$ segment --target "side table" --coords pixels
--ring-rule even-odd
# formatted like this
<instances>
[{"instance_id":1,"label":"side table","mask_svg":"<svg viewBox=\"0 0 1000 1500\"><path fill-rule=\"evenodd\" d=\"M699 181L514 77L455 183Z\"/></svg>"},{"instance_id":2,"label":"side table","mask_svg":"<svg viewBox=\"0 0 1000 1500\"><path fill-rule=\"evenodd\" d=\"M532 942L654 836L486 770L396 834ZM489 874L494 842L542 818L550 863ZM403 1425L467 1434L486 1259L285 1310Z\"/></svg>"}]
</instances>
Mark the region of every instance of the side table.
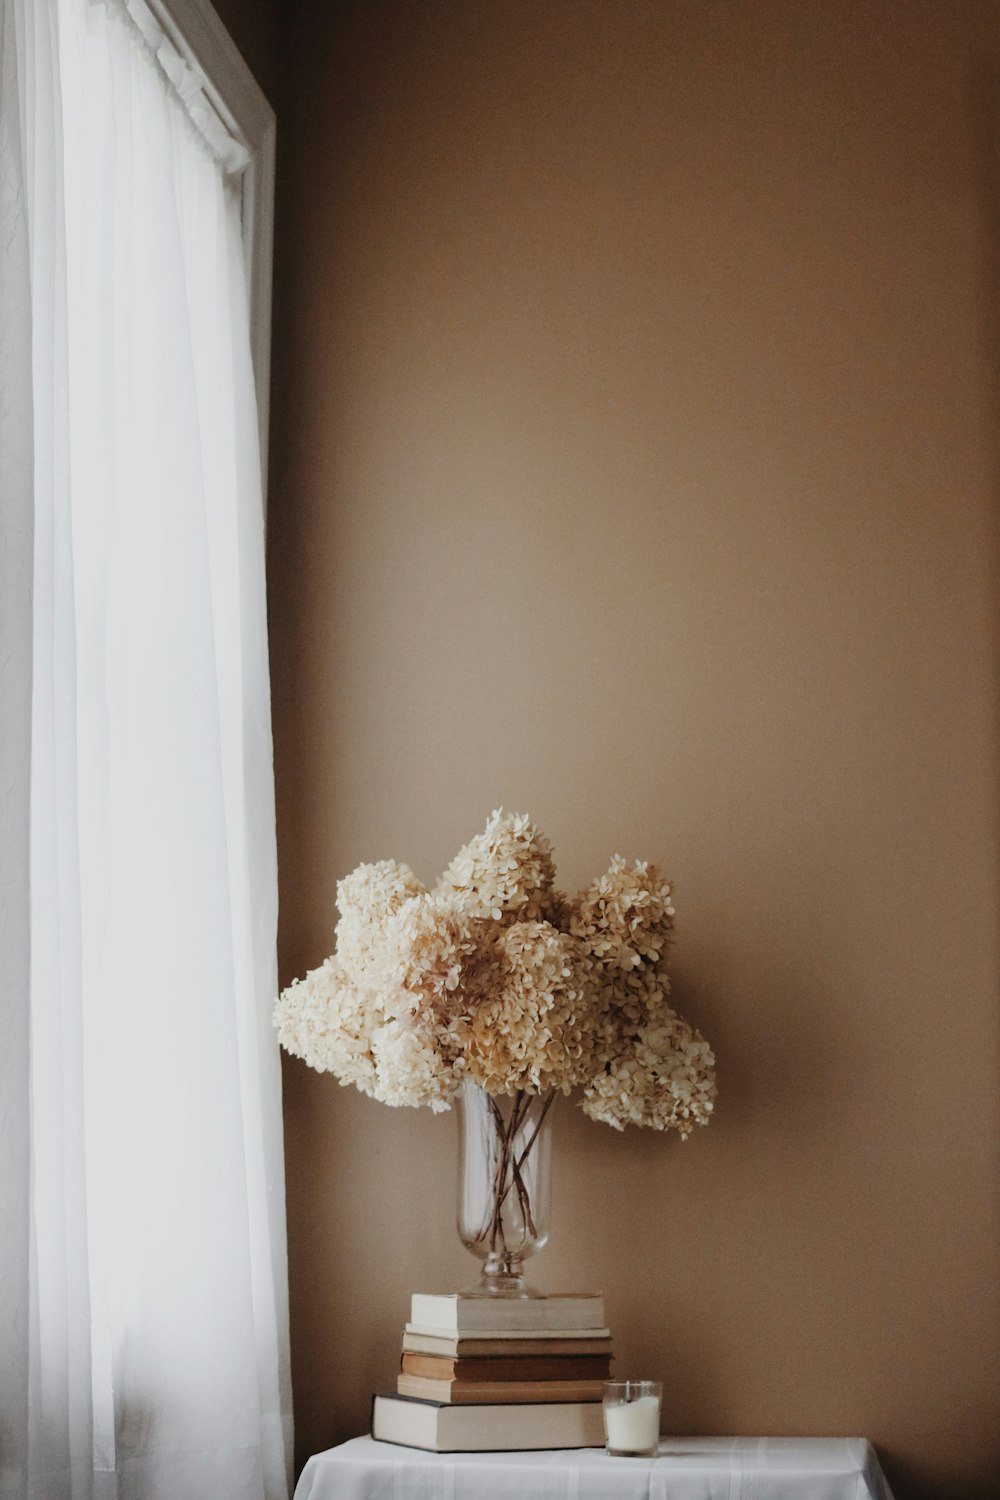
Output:
<instances>
[{"instance_id":1,"label":"side table","mask_svg":"<svg viewBox=\"0 0 1000 1500\"><path fill-rule=\"evenodd\" d=\"M358 1437L311 1458L300 1476L293 1500L893 1500L871 1445L862 1438L661 1438L658 1455L651 1459L610 1458L600 1449L507 1453L433 1454Z\"/></svg>"}]
</instances>

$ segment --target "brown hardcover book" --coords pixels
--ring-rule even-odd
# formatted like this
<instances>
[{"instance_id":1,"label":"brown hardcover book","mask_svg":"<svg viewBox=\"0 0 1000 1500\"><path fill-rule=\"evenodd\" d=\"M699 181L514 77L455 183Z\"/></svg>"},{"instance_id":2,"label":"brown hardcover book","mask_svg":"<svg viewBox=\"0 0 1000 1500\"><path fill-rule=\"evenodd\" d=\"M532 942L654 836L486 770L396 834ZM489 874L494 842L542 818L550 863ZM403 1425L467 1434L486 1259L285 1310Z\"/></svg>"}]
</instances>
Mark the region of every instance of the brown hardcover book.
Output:
<instances>
[{"instance_id":1,"label":"brown hardcover book","mask_svg":"<svg viewBox=\"0 0 1000 1500\"><path fill-rule=\"evenodd\" d=\"M601 1402L603 1395L603 1381L521 1381L517 1382L451 1381L425 1378L401 1373L397 1380L397 1394L452 1405L474 1404L573 1403Z\"/></svg>"},{"instance_id":2,"label":"brown hardcover book","mask_svg":"<svg viewBox=\"0 0 1000 1500\"><path fill-rule=\"evenodd\" d=\"M499 1382L604 1380L610 1377L611 1354L577 1356L569 1355L510 1357L452 1357L414 1352L404 1352L400 1367L404 1374L428 1378L464 1382Z\"/></svg>"},{"instance_id":3,"label":"brown hardcover book","mask_svg":"<svg viewBox=\"0 0 1000 1500\"><path fill-rule=\"evenodd\" d=\"M539 1335L500 1336L487 1334L477 1337L423 1333L407 1328L403 1335L402 1346L404 1352L430 1354L455 1358L571 1355L576 1356L600 1354L610 1356L612 1349L611 1334L606 1330L596 1330L582 1337L577 1333L565 1336Z\"/></svg>"},{"instance_id":4,"label":"brown hardcover book","mask_svg":"<svg viewBox=\"0 0 1000 1500\"><path fill-rule=\"evenodd\" d=\"M436 1452L478 1452L597 1447L604 1446L603 1411L601 1403L563 1403L559 1404L454 1406L399 1396L378 1394L373 1400L372 1435L375 1439Z\"/></svg>"}]
</instances>

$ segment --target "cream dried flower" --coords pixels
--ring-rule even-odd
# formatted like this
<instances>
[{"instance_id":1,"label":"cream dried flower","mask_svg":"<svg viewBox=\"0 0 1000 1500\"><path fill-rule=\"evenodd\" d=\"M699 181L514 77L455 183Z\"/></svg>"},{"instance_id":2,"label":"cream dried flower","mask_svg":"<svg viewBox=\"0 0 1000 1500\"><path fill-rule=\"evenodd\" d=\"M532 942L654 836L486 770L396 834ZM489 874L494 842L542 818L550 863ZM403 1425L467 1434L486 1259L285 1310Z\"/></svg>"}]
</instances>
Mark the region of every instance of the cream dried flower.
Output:
<instances>
[{"instance_id":1,"label":"cream dried flower","mask_svg":"<svg viewBox=\"0 0 1000 1500\"><path fill-rule=\"evenodd\" d=\"M354 1084L366 1093L374 1094L376 1086L376 1068L371 1046L371 1022L377 1011L374 998L349 979L338 957L334 955L284 990L275 1008L274 1020L281 1044L291 1053L301 1058L317 1071L334 1073L343 1084Z\"/></svg>"},{"instance_id":2,"label":"cream dried flower","mask_svg":"<svg viewBox=\"0 0 1000 1500\"><path fill-rule=\"evenodd\" d=\"M595 1055L601 1064L622 1048L628 1036L660 1014L670 990L666 962L672 940L674 911L670 886L648 862L638 862L631 867L616 854L608 870L570 904L568 929L593 967L598 1002L592 1021Z\"/></svg>"},{"instance_id":3,"label":"cream dried flower","mask_svg":"<svg viewBox=\"0 0 1000 1500\"><path fill-rule=\"evenodd\" d=\"M283 992L274 1011L280 1038L286 1049L386 1103L446 1109L465 1079L494 1095L583 1088L586 1113L619 1129L629 1122L689 1134L694 1125L709 1121L715 1094L714 1060L707 1043L669 1008L667 964L675 919L670 886L651 864L614 858L608 871L571 902L555 888L551 845L525 815L493 813L484 831L460 851L430 894L407 866L390 860L361 866L338 884L337 953Z\"/></svg>"},{"instance_id":4,"label":"cream dried flower","mask_svg":"<svg viewBox=\"0 0 1000 1500\"><path fill-rule=\"evenodd\" d=\"M649 862L639 861L630 868L620 855L615 855L607 872L576 898L570 912L570 930L610 980L645 965L659 965L666 961L672 941L674 912L671 886Z\"/></svg>"},{"instance_id":5,"label":"cream dried flower","mask_svg":"<svg viewBox=\"0 0 1000 1500\"><path fill-rule=\"evenodd\" d=\"M424 888L408 865L391 860L362 864L337 884L337 901L341 916L336 928L337 954L345 968L360 980L364 977L377 954L386 922L406 901L424 892Z\"/></svg>"},{"instance_id":6,"label":"cream dried flower","mask_svg":"<svg viewBox=\"0 0 1000 1500\"><path fill-rule=\"evenodd\" d=\"M471 1013L465 1043L466 1077L492 1094L509 1094L521 1090L537 1094L555 1088L567 1093L589 1075L591 1063L587 1017L593 1006L589 969L573 940L547 922L525 921L503 928L497 940L496 982Z\"/></svg>"},{"instance_id":7,"label":"cream dried flower","mask_svg":"<svg viewBox=\"0 0 1000 1500\"><path fill-rule=\"evenodd\" d=\"M424 895L407 900L386 922L382 932L381 944L370 971L381 995L387 1017L406 1018L443 1031L460 1022L463 1013L491 981L496 932L486 930L434 896Z\"/></svg>"},{"instance_id":8,"label":"cream dried flower","mask_svg":"<svg viewBox=\"0 0 1000 1500\"><path fill-rule=\"evenodd\" d=\"M436 1044L434 1037L422 1028L411 1028L397 1021L388 1023L377 1029L373 1039L376 1083L371 1092L376 1099L393 1106L428 1106L435 1112L450 1109L452 1100L462 1081L461 1057L446 1059Z\"/></svg>"},{"instance_id":9,"label":"cream dried flower","mask_svg":"<svg viewBox=\"0 0 1000 1500\"><path fill-rule=\"evenodd\" d=\"M713 1052L703 1038L666 1006L662 1018L644 1027L586 1088L581 1108L590 1117L622 1130L628 1123L658 1130L675 1129L686 1139L696 1125L708 1124L714 1107L716 1088Z\"/></svg>"},{"instance_id":10,"label":"cream dried flower","mask_svg":"<svg viewBox=\"0 0 1000 1500\"><path fill-rule=\"evenodd\" d=\"M373 1040L379 1099L394 1105L429 1104L433 1110L446 1108L461 1085L465 1067L464 1046L469 1008L494 984L495 938L430 895L410 897L384 921L380 946L370 965L370 979L378 994L384 1021Z\"/></svg>"},{"instance_id":11,"label":"cream dried flower","mask_svg":"<svg viewBox=\"0 0 1000 1500\"><path fill-rule=\"evenodd\" d=\"M525 814L505 814L499 809L491 814L484 831L464 846L445 871L435 889L437 894L468 916L505 922L547 919L552 898L555 872L550 843Z\"/></svg>"}]
</instances>

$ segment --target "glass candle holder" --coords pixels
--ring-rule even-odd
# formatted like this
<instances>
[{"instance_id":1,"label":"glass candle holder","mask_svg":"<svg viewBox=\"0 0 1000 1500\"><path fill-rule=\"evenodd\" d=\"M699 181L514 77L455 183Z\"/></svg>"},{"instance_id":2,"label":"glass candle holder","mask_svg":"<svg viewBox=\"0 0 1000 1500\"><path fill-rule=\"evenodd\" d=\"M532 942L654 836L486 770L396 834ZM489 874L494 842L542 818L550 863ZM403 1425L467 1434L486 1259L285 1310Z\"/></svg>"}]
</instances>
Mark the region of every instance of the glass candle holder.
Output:
<instances>
[{"instance_id":1,"label":"glass candle holder","mask_svg":"<svg viewBox=\"0 0 1000 1500\"><path fill-rule=\"evenodd\" d=\"M658 1447L662 1390L662 1383L653 1381L608 1381L604 1383L603 1410L607 1453L612 1456L655 1457Z\"/></svg>"}]
</instances>

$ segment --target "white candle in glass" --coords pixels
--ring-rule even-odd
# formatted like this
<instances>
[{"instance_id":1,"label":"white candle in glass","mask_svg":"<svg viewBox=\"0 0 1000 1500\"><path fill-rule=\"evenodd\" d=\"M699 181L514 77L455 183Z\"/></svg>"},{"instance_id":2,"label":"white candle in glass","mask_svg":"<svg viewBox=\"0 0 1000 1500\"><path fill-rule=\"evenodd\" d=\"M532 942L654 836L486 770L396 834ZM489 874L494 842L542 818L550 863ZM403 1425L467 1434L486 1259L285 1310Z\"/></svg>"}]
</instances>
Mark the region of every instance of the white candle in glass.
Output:
<instances>
[{"instance_id":1,"label":"white candle in glass","mask_svg":"<svg viewBox=\"0 0 1000 1500\"><path fill-rule=\"evenodd\" d=\"M605 1417L608 1448L622 1453L647 1453L658 1445L660 1401L654 1394L629 1401L615 1403L609 1400L605 1407Z\"/></svg>"}]
</instances>

